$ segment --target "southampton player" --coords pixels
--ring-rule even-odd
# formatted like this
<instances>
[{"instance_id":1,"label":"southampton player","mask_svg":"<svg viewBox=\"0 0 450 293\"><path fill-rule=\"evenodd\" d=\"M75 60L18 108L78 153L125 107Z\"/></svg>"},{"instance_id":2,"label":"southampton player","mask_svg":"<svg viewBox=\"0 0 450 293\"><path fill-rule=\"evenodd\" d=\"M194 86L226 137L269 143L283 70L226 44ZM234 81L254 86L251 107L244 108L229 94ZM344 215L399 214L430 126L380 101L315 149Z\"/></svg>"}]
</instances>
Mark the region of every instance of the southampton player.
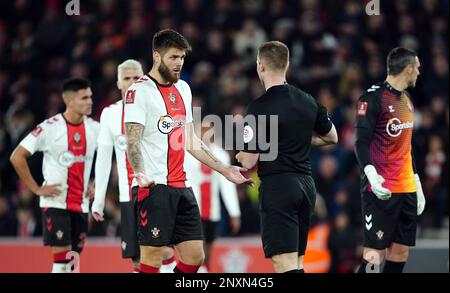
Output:
<instances>
[{"instance_id":1,"label":"southampton player","mask_svg":"<svg viewBox=\"0 0 450 293\"><path fill-rule=\"evenodd\" d=\"M119 198L121 209L121 245L123 258L130 258L133 260L135 273L139 271L139 246L137 240L137 227L135 205L131 195L132 169L126 157L126 143L123 120L124 115L123 98L129 87L143 75L142 67L140 63L134 60L127 60L119 65L117 70L118 78L117 85L121 93L121 99L103 110L100 119L100 131L98 139L98 145L96 162L95 167L95 198L92 207L92 212L93 216L96 221L103 221L103 214L105 203L105 199L111 168L111 161L114 148L116 158L119 187ZM169 268L165 271L171 271L175 265L174 257L172 248L167 248L165 252L165 262Z\"/></svg>"},{"instance_id":2,"label":"southampton player","mask_svg":"<svg viewBox=\"0 0 450 293\"><path fill-rule=\"evenodd\" d=\"M219 223L221 219L221 211L220 196L230 217L230 221L231 233L235 235L239 232L241 222L240 219L240 211L239 202L236 185L232 183L215 171L203 164L188 153L187 162L187 170L191 179L192 188L197 200L199 206L204 236L204 245L205 259L204 264L199 271L205 273L209 272L210 260L210 253L214 242L217 237ZM213 143L208 145L213 155L223 163L229 165L231 161L229 154L217 144Z\"/></svg>"},{"instance_id":3,"label":"southampton player","mask_svg":"<svg viewBox=\"0 0 450 293\"><path fill-rule=\"evenodd\" d=\"M420 63L416 53L404 48L396 48L391 51L387 58L387 65L388 75L386 81L370 88L359 100L357 108L355 152L360 166L363 171L361 184L363 217L364 241L363 261L358 271L362 273L369 272L379 272L380 263L386 259L383 272L388 273L394 272L401 273L408 258L409 246L415 246L417 223L417 216L423 212L425 205L425 200L419 177L415 168L411 144L414 122L414 107L406 89L415 86L419 73Z\"/></svg>"},{"instance_id":4,"label":"southampton player","mask_svg":"<svg viewBox=\"0 0 450 293\"><path fill-rule=\"evenodd\" d=\"M233 166L226 166L213 156L210 151L195 134L192 125L191 93L189 84L179 79L186 54L190 49L190 45L183 36L172 30L162 30L153 36L153 69L129 88L125 98L125 124L127 139L127 154L134 171L133 193L137 198L138 222L138 238L141 250L140 271L144 273L157 273L162 263L164 245L175 244L179 260L174 272L196 273L204 261L203 236L199 209L186 174L186 151L190 152L195 158L223 175L232 182L239 184L252 183L252 179L247 179L240 173L244 168Z\"/></svg>"},{"instance_id":5,"label":"southampton player","mask_svg":"<svg viewBox=\"0 0 450 293\"><path fill-rule=\"evenodd\" d=\"M90 82L84 79L74 78L65 81L63 85L63 99L66 106L66 111L46 120L40 124L27 136L20 143L14 151L10 159L17 173L31 191L40 197L40 206L43 210L43 232L44 244L51 247L54 260L52 272L72 272L68 265L70 258L70 251L81 252L83 248L88 226L89 199L88 184L99 131L99 123L87 117L92 112L92 94ZM41 186L33 179L26 159L38 151L43 152L42 172L45 180Z\"/></svg>"}]
</instances>

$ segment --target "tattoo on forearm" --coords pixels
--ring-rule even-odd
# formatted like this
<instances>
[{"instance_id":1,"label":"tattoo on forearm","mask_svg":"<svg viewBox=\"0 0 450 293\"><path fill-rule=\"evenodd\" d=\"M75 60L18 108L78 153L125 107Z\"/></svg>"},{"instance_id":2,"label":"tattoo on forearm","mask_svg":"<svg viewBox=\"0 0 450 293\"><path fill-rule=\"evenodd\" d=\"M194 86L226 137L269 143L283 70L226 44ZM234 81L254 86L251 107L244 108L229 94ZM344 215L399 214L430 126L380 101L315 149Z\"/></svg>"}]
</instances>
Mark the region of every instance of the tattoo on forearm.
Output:
<instances>
[{"instance_id":1,"label":"tattoo on forearm","mask_svg":"<svg viewBox=\"0 0 450 293\"><path fill-rule=\"evenodd\" d=\"M125 123L125 127L127 138L127 151L128 159L131 165L135 172L139 172L144 170L143 158L140 147L141 141L143 136L144 126L140 124L134 123Z\"/></svg>"}]
</instances>

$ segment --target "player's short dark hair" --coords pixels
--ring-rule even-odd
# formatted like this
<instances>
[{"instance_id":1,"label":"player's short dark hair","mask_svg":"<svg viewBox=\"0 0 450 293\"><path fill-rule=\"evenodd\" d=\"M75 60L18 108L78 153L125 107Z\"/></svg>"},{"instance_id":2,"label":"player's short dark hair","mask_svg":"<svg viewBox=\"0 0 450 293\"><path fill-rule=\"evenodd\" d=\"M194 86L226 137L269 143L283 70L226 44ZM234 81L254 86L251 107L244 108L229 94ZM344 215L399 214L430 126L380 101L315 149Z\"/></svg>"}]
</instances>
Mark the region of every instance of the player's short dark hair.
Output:
<instances>
[{"instance_id":1,"label":"player's short dark hair","mask_svg":"<svg viewBox=\"0 0 450 293\"><path fill-rule=\"evenodd\" d=\"M392 75L395 76L399 74L409 65L414 65L416 62L417 53L409 49L401 47L397 47L390 51L387 57L387 67L388 75Z\"/></svg>"},{"instance_id":2,"label":"player's short dark hair","mask_svg":"<svg viewBox=\"0 0 450 293\"><path fill-rule=\"evenodd\" d=\"M192 49L186 38L179 33L171 29L165 29L158 32L154 35L152 44L153 50L158 52L162 55L167 49L174 48L186 51L186 53L190 53Z\"/></svg>"},{"instance_id":3,"label":"player's short dark hair","mask_svg":"<svg viewBox=\"0 0 450 293\"><path fill-rule=\"evenodd\" d=\"M63 92L71 91L75 91L75 92L82 89L86 89L91 87L91 83L89 80L82 78L70 78L65 80L64 80L62 88Z\"/></svg>"},{"instance_id":4,"label":"player's short dark hair","mask_svg":"<svg viewBox=\"0 0 450 293\"><path fill-rule=\"evenodd\" d=\"M289 50L287 46L283 43L278 41L271 41L263 44L259 47L258 51L258 55L260 59L264 59L267 66L275 71L283 71L287 68L289 61Z\"/></svg>"}]
</instances>

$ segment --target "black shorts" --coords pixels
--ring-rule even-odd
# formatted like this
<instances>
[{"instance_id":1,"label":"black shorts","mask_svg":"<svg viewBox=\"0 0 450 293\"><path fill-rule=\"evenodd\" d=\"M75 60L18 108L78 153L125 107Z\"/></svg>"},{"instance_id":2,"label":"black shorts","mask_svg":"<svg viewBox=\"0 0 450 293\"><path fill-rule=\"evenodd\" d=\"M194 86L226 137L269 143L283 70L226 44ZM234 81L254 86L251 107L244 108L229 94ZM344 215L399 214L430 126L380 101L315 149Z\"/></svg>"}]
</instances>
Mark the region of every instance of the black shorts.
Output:
<instances>
[{"instance_id":1,"label":"black shorts","mask_svg":"<svg viewBox=\"0 0 450 293\"><path fill-rule=\"evenodd\" d=\"M364 246L368 248L379 249L384 249L390 247L392 243L396 243L411 246L415 246L417 225L417 198L416 193L411 193L393 194L389 200L380 200L372 193L363 193L362 198L362 203L364 238Z\"/></svg>"},{"instance_id":2,"label":"black shorts","mask_svg":"<svg viewBox=\"0 0 450 293\"><path fill-rule=\"evenodd\" d=\"M120 203L121 213L121 238L122 258L131 258L135 259L140 257L140 249L138 244L137 235L137 221L136 204L134 201Z\"/></svg>"},{"instance_id":3,"label":"black shorts","mask_svg":"<svg viewBox=\"0 0 450 293\"><path fill-rule=\"evenodd\" d=\"M79 253L83 250L88 228L88 213L83 213L75 212L67 210L55 208L42 208L43 230L43 235L44 245L54 247L72 246L72 250Z\"/></svg>"},{"instance_id":4,"label":"black shorts","mask_svg":"<svg viewBox=\"0 0 450 293\"><path fill-rule=\"evenodd\" d=\"M206 243L212 243L218 236L218 228L219 222L207 220L202 220L202 224L204 235L204 239Z\"/></svg>"},{"instance_id":5,"label":"black shorts","mask_svg":"<svg viewBox=\"0 0 450 293\"><path fill-rule=\"evenodd\" d=\"M134 187L132 191L137 200L138 239L139 245L148 246L166 246L171 244L175 245L184 241L197 240L203 240L202 226L199 209L192 188L173 188L161 184L148 188L142 188Z\"/></svg>"},{"instance_id":6,"label":"black shorts","mask_svg":"<svg viewBox=\"0 0 450 293\"><path fill-rule=\"evenodd\" d=\"M285 253L298 252L299 255L304 255L307 243L307 239L315 204L316 194L316 190L314 182L311 176L300 174L291 173L287 174L281 174L263 177L260 188L260 199L261 229L263 248L266 258Z\"/></svg>"}]
</instances>

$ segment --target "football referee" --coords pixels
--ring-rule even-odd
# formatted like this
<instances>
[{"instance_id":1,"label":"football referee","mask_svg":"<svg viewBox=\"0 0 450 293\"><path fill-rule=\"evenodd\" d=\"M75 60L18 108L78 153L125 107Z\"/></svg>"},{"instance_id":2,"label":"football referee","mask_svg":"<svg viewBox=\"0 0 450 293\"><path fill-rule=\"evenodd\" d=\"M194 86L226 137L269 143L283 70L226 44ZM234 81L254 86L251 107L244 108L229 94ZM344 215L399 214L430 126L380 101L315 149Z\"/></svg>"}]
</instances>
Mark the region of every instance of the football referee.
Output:
<instances>
[{"instance_id":1,"label":"football referee","mask_svg":"<svg viewBox=\"0 0 450 293\"><path fill-rule=\"evenodd\" d=\"M250 115L256 118L254 125L247 124L244 129L244 149L237 154L236 158L244 167L250 169L258 162L258 174L261 180L260 192L260 204L262 239L263 248L266 258L271 258L275 271L279 273L286 272L303 273L303 257L306 248L308 232L315 203L316 193L315 185L311 173L311 166L309 158L311 145L337 144L337 131L328 117L326 109L321 105L310 95L286 82L286 75L289 64L289 51L286 45L280 42L274 41L263 44L258 50L257 63L257 72L266 92L248 106L246 120ZM268 149L263 149L266 137L278 137L277 146L271 141ZM278 127L269 127L270 115L278 117ZM269 153L277 148L277 155L275 159L268 160L263 154ZM265 132L277 131L279 133L263 133L265 128Z\"/></svg>"}]
</instances>

